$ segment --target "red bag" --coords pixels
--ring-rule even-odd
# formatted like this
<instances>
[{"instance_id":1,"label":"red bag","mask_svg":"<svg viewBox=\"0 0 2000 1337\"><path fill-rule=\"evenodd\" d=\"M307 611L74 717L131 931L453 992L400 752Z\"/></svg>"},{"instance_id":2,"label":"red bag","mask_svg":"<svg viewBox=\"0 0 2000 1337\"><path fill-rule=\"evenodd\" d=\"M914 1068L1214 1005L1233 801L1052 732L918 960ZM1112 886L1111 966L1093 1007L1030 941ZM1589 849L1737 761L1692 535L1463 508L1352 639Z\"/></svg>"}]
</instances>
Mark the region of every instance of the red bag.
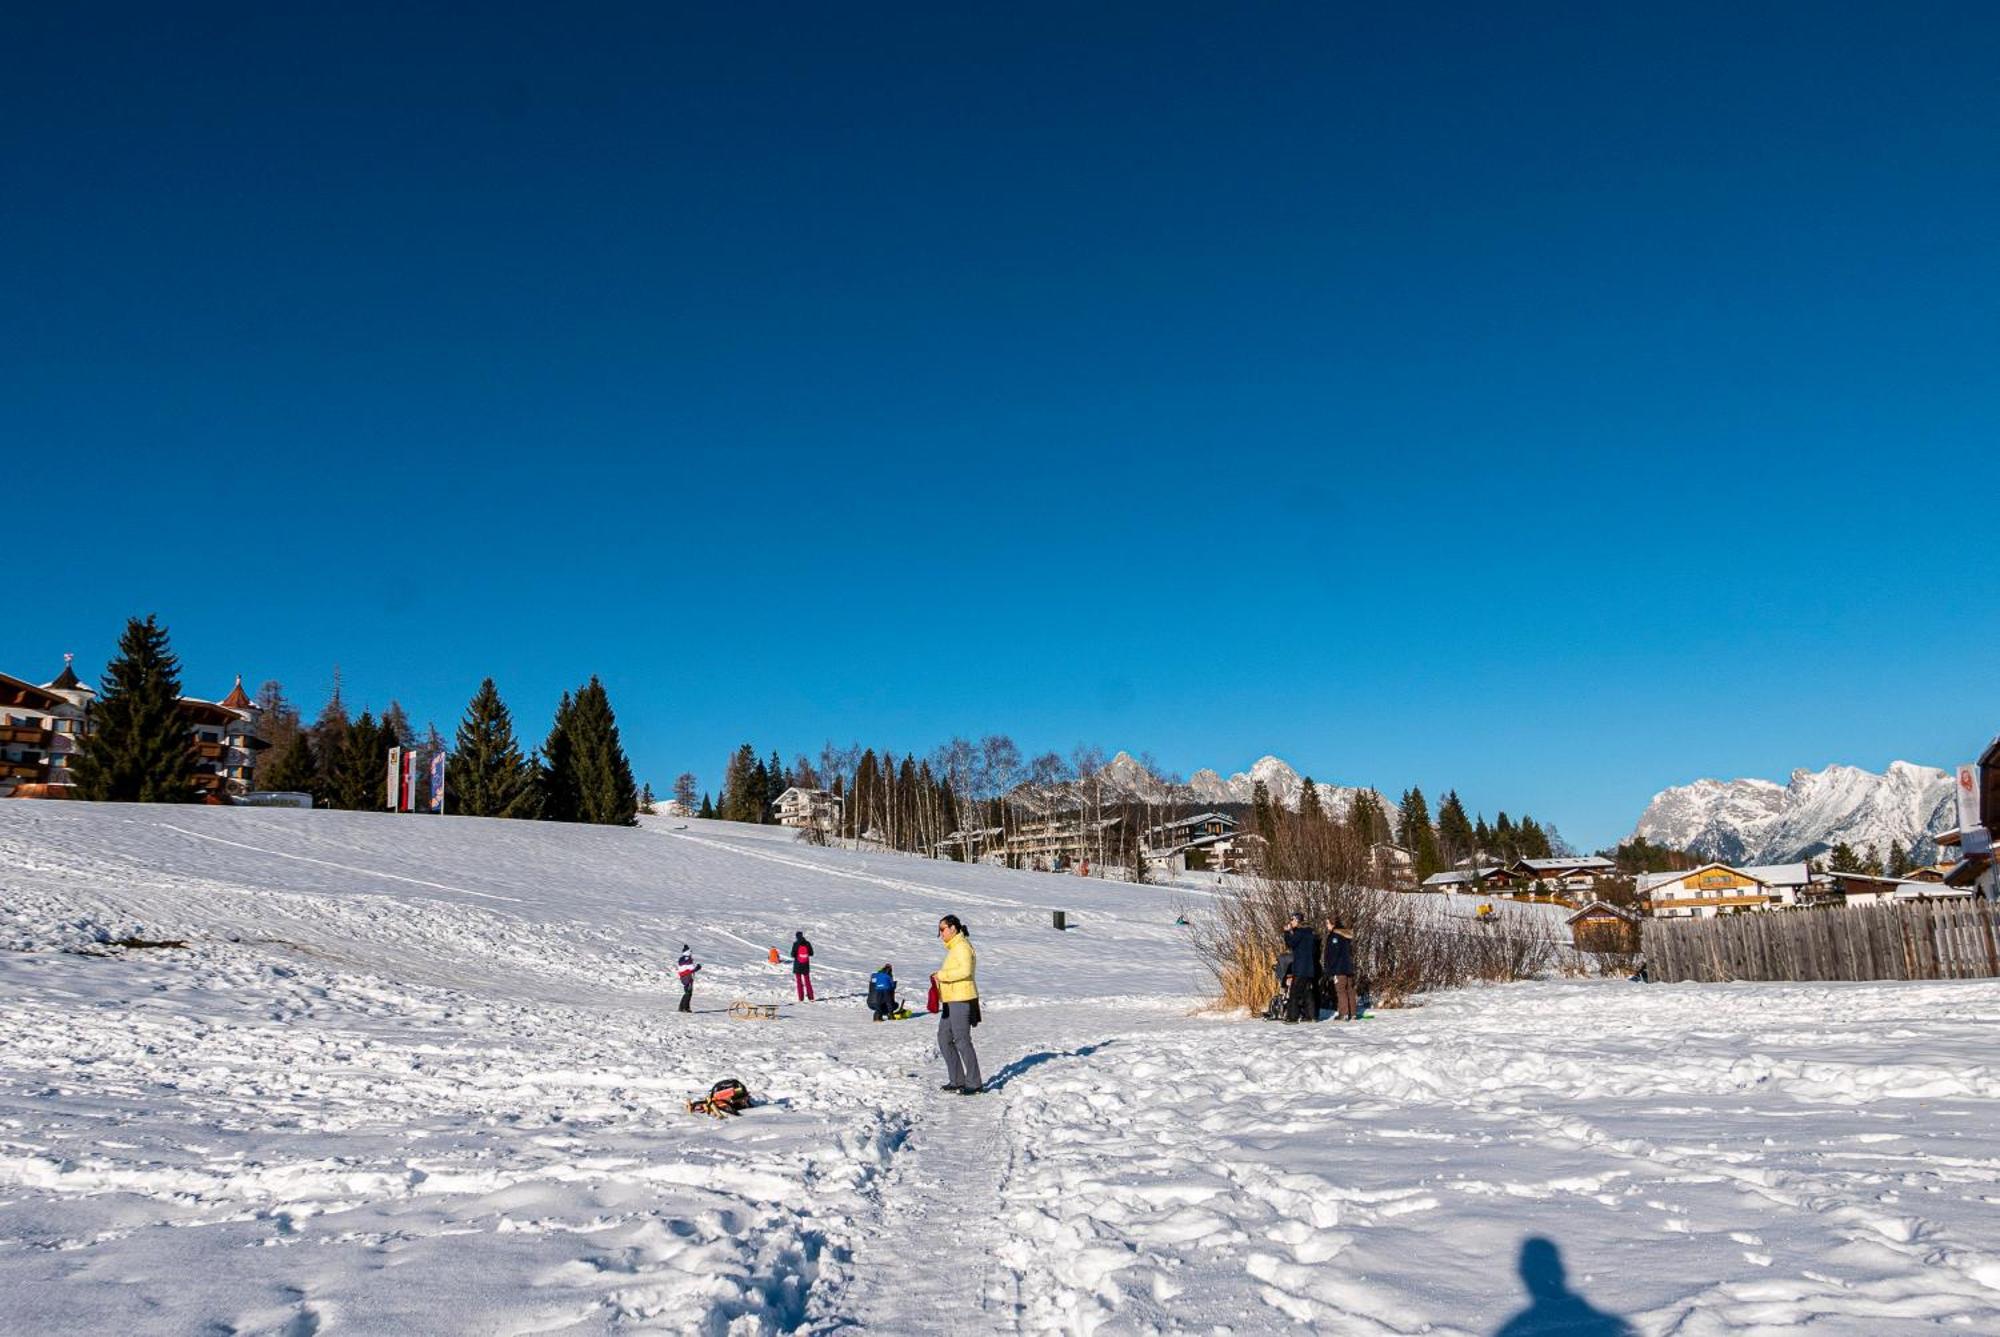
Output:
<instances>
[{"instance_id":1,"label":"red bag","mask_svg":"<svg viewBox=\"0 0 2000 1337\"><path fill-rule=\"evenodd\" d=\"M935 977L932 977L929 989L926 1008L927 1012L934 1013L938 1012L941 1004L939 987Z\"/></svg>"}]
</instances>

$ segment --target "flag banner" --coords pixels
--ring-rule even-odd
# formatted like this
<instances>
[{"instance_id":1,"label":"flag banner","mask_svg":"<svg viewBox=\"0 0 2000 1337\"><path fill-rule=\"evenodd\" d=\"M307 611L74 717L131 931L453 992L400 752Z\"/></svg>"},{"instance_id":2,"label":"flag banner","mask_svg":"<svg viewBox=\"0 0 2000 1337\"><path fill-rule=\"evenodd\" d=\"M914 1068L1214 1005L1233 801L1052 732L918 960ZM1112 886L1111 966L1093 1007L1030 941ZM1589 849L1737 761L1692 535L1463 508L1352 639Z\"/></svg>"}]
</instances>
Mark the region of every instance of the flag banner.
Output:
<instances>
[{"instance_id":1,"label":"flag banner","mask_svg":"<svg viewBox=\"0 0 2000 1337\"><path fill-rule=\"evenodd\" d=\"M402 760L400 812L414 812L416 808L417 790L417 768L418 758L416 749L404 749Z\"/></svg>"},{"instance_id":2,"label":"flag banner","mask_svg":"<svg viewBox=\"0 0 2000 1337\"><path fill-rule=\"evenodd\" d=\"M402 747L390 748L387 753L386 808L390 811L395 811L399 808L400 790L402 775Z\"/></svg>"},{"instance_id":3,"label":"flag banner","mask_svg":"<svg viewBox=\"0 0 2000 1337\"><path fill-rule=\"evenodd\" d=\"M1968 831L1983 824L1975 765L1962 763L1956 767L1955 791L1957 804L1957 823L1960 831Z\"/></svg>"},{"instance_id":4,"label":"flag banner","mask_svg":"<svg viewBox=\"0 0 2000 1337\"><path fill-rule=\"evenodd\" d=\"M431 785L430 808L435 813L442 814L444 806L446 759L445 753L440 751L433 757L431 765Z\"/></svg>"}]
</instances>

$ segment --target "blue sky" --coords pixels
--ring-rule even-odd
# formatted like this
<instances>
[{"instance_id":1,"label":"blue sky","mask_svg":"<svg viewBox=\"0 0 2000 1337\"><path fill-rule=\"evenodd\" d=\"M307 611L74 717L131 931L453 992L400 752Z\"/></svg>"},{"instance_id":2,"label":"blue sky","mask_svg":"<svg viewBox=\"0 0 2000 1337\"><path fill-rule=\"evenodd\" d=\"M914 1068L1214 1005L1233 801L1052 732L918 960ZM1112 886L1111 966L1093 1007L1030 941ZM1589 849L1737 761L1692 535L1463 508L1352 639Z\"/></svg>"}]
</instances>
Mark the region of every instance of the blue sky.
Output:
<instances>
[{"instance_id":1,"label":"blue sky","mask_svg":"<svg viewBox=\"0 0 2000 1337\"><path fill-rule=\"evenodd\" d=\"M1990 75L2000 14L1986 6L1205 7L1157 6L568 8L96 9L14 15L0 53L0 437L15 468L15 565L47 579L0 627L0 670L44 678L68 649L95 675L128 614L160 613L199 692L276 677L312 708L340 664L350 699L449 724L487 673L537 738L562 687L603 675L640 774L661 788L684 767L711 784L734 743L812 751L827 737L921 751L951 733L1009 732L1029 751L1089 741L1228 772L1274 751L1322 780L1458 790L1476 810L1532 811L1587 846L1619 837L1656 788L1701 776L1965 758L1997 728L1990 518L2000 435L2000 85Z\"/></svg>"}]
</instances>

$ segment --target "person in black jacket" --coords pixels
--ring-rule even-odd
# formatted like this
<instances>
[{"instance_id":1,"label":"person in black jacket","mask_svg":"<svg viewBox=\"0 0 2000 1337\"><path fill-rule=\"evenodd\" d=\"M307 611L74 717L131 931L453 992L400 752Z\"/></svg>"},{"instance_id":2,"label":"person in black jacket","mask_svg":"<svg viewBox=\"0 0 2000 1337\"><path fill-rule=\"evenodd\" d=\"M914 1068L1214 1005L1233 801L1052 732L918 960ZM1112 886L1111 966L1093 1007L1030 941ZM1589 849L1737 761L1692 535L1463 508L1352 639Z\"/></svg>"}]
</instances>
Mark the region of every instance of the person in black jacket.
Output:
<instances>
[{"instance_id":1,"label":"person in black jacket","mask_svg":"<svg viewBox=\"0 0 2000 1337\"><path fill-rule=\"evenodd\" d=\"M1326 923L1326 933L1323 945L1322 975L1336 1019L1344 1021L1356 1020L1355 967L1352 935L1346 925L1337 919L1329 919Z\"/></svg>"},{"instance_id":2,"label":"person in black jacket","mask_svg":"<svg viewBox=\"0 0 2000 1337\"><path fill-rule=\"evenodd\" d=\"M1317 1008L1314 993L1319 954L1317 937L1299 914L1293 914L1288 922L1284 945L1290 957L1291 973L1287 981L1289 996L1284 1020L1287 1024L1317 1019Z\"/></svg>"}]
</instances>

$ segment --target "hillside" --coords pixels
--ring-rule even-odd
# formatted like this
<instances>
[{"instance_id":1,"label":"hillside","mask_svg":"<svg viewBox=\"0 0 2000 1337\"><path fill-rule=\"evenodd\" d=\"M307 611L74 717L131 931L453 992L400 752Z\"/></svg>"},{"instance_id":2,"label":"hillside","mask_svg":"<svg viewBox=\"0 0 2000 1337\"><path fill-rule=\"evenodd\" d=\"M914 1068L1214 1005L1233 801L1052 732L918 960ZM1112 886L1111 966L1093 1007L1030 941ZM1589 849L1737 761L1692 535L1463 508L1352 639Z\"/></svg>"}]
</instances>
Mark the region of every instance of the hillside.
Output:
<instances>
[{"instance_id":1,"label":"hillside","mask_svg":"<svg viewBox=\"0 0 2000 1337\"><path fill-rule=\"evenodd\" d=\"M1287 1027L1192 1013L1204 983L1174 912L1201 894L802 847L775 829L658 820L634 830L364 814L9 802L0 817L0 1330L27 1332L335 1333L1405 1331L1470 1334L1577 1311L1515 1277L1515 1257L1552 1246L1587 1301L1650 1332L1850 1331L1920 1321L1979 1331L2000 1326L2000 1237L1989 1204L2000 1187L2000 1073L1987 1052L2000 984L1674 988L1568 981L1466 991L1352 1025ZM990 1091L971 1099L942 1094L929 1020L871 1024L856 997L863 974L888 959L918 1001L942 911L970 921L987 1017L977 1036ZM762 957L801 927L816 941L821 1000L760 1023L730 1020L729 999L789 999L790 980ZM684 1099L740 1075L765 1103L727 1125L684 1113ZM683 940L705 961L693 1015L677 1015L669 965Z\"/></svg>"}]
</instances>

